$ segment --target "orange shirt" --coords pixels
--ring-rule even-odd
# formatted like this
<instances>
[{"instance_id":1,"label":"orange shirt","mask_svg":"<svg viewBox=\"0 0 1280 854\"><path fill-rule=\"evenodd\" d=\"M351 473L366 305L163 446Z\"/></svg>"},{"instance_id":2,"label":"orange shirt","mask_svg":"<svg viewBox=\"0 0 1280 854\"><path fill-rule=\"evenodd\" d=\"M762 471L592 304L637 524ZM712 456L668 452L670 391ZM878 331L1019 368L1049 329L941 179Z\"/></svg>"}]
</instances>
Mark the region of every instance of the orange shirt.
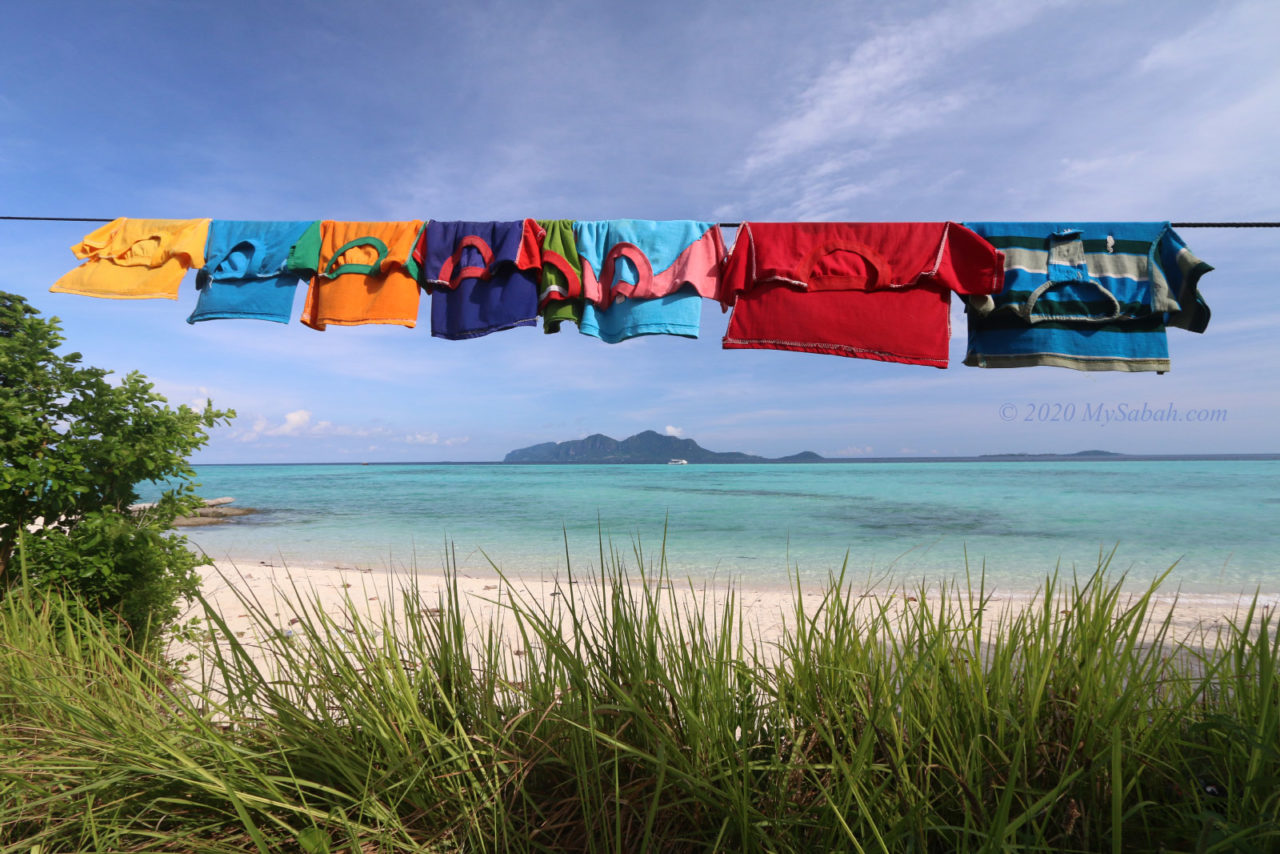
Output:
<instances>
[{"instance_id":1,"label":"orange shirt","mask_svg":"<svg viewBox=\"0 0 1280 854\"><path fill-rule=\"evenodd\" d=\"M308 273L312 277L302 315L302 323L322 331L328 325L396 324L411 327L416 325L419 306L418 270L411 254L422 227L422 221L360 223L325 220L314 225L300 238L290 255L288 265L291 271Z\"/></svg>"},{"instance_id":2,"label":"orange shirt","mask_svg":"<svg viewBox=\"0 0 1280 854\"><path fill-rule=\"evenodd\" d=\"M86 262L57 280L50 291L116 299L176 298L181 280L188 269L205 265L204 250L211 219L158 220L118 218L85 236L82 242L72 247L72 253Z\"/></svg>"}]
</instances>

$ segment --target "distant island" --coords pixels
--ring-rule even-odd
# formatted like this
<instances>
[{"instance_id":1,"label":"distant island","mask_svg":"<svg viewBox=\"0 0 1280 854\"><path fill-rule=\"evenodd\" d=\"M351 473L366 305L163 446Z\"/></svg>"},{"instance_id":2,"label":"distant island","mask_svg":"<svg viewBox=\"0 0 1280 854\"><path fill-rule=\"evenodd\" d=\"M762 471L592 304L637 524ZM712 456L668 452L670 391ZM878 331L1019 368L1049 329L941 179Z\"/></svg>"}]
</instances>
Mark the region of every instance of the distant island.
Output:
<instances>
[{"instance_id":1,"label":"distant island","mask_svg":"<svg viewBox=\"0 0 1280 854\"><path fill-rule=\"evenodd\" d=\"M509 464L665 464L671 462L730 464L735 463L798 463L971 461L980 462L995 462L1116 459L1120 460L1145 458L1107 450L1091 449L1068 453L1005 452L968 457L890 457L826 458L810 450L780 458L768 458L741 452L715 452L702 447L695 441L647 430L620 441L604 434L594 434L582 439L542 443L508 452L501 463Z\"/></svg>"},{"instance_id":2,"label":"distant island","mask_svg":"<svg viewBox=\"0 0 1280 854\"><path fill-rule=\"evenodd\" d=\"M738 452L714 452L701 447L696 441L662 434L649 430L620 441L602 434L594 434L583 439L560 442L547 442L512 451L503 458L504 463L538 464L557 463L618 464L664 464L678 459L689 463L713 463L822 462L825 458L813 452L807 451L785 457L774 459Z\"/></svg>"},{"instance_id":3,"label":"distant island","mask_svg":"<svg viewBox=\"0 0 1280 854\"><path fill-rule=\"evenodd\" d=\"M983 454L977 459L1003 459L1026 458L1058 458L1081 457L1124 457L1130 455L1104 450L1090 449L1067 454L1053 453L1027 453L1023 452L1015 453Z\"/></svg>"}]
</instances>

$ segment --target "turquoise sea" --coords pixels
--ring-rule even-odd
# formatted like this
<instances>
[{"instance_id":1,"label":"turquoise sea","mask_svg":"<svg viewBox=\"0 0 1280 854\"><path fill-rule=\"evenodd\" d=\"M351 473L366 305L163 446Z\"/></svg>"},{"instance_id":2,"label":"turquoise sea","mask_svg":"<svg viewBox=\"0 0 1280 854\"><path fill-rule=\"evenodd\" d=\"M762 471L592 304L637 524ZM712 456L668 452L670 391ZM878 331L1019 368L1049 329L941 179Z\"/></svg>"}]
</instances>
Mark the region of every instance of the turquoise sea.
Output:
<instances>
[{"instance_id":1,"label":"turquoise sea","mask_svg":"<svg viewBox=\"0 0 1280 854\"><path fill-rule=\"evenodd\" d=\"M486 570L490 559L509 574L564 572L567 553L577 573L599 569L601 546L621 552L633 568L638 545L647 565L657 559L665 537L668 565L677 576L732 578L757 586L787 583L789 571L805 582L821 582L846 560L858 580L888 573L897 581L941 580L964 574L965 560L1006 589L1032 588L1058 565L1087 572L1097 565L1100 553L1117 549L1112 565L1142 582L1178 562L1172 578L1186 592L1280 591L1280 460L1085 461L844 463L840 464L537 466L468 464L200 466L200 495L229 497L260 512L215 526L184 530L193 544L213 557L250 565L261 561L440 571L447 543L464 572Z\"/></svg>"}]
</instances>

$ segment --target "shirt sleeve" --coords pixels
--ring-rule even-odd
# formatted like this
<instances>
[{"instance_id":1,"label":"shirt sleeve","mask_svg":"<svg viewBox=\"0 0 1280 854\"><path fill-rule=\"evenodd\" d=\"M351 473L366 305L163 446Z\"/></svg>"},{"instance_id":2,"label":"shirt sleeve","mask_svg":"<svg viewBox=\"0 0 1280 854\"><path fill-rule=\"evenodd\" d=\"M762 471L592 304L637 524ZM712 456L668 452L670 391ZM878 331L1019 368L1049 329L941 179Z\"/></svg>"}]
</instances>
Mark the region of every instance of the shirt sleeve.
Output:
<instances>
[{"instance_id":1,"label":"shirt sleeve","mask_svg":"<svg viewBox=\"0 0 1280 854\"><path fill-rule=\"evenodd\" d=\"M418 224L405 266L407 274L421 285L422 281L422 266L419 256L419 249L425 237L427 222L423 221Z\"/></svg>"},{"instance_id":2,"label":"shirt sleeve","mask_svg":"<svg viewBox=\"0 0 1280 854\"><path fill-rule=\"evenodd\" d=\"M984 239L966 227L954 222L949 222L944 232L935 278L941 284L960 294L969 295L986 295L1001 292L1004 280L1004 255Z\"/></svg>"},{"instance_id":3,"label":"shirt sleeve","mask_svg":"<svg viewBox=\"0 0 1280 854\"><path fill-rule=\"evenodd\" d=\"M290 250L286 263L286 269L291 272L303 276L314 275L318 269L322 242L321 221L315 221L307 228Z\"/></svg>"},{"instance_id":4,"label":"shirt sleeve","mask_svg":"<svg viewBox=\"0 0 1280 854\"><path fill-rule=\"evenodd\" d=\"M540 271L542 264L542 245L546 235L545 230L533 219L527 218L522 221L521 240L516 260L517 269Z\"/></svg>"},{"instance_id":5,"label":"shirt sleeve","mask_svg":"<svg viewBox=\"0 0 1280 854\"><path fill-rule=\"evenodd\" d=\"M79 243L70 248L77 259L83 260L98 256L110 245L118 231L124 228L127 218L117 218L85 235Z\"/></svg>"},{"instance_id":6,"label":"shirt sleeve","mask_svg":"<svg viewBox=\"0 0 1280 854\"><path fill-rule=\"evenodd\" d=\"M422 221L388 223L384 233L387 250L378 267L378 273L385 276L397 271L403 271L417 282L419 265L414 257L424 225Z\"/></svg>"},{"instance_id":7,"label":"shirt sleeve","mask_svg":"<svg viewBox=\"0 0 1280 854\"><path fill-rule=\"evenodd\" d=\"M735 304L737 295L748 288L754 279L755 260L755 248L750 223L742 222L738 228L733 248L725 263L721 278L718 299L724 311Z\"/></svg>"},{"instance_id":8,"label":"shirt sleeve","mask_svg":"<svg viewBox=\"0 0 1280 854\"><path fill-rule=\"evenodd\" d=\"M174 239L168 251L168 257L179 259L188 268L205 266L205 250L207 243L211 219L194 219L184 223L175 230Z\"/></svg>"},{"instance_id":9,"label":"shirt sleeve","mask_svg":"<svg viewBox=\"0 0 1280 854\"><path fill-rule=\"evenodd\" d=\"M1169 287L1169 293L1173 295L1180 307L1179 311L1167 313L1167 325L1200 333L1205 332L1210 318L1210 309L1198 291L1199 278L1214 268L1194 255L1173 228L1167 228L1161 237L1158 248L1159 265Z\"/></svg>"}]
</instances>

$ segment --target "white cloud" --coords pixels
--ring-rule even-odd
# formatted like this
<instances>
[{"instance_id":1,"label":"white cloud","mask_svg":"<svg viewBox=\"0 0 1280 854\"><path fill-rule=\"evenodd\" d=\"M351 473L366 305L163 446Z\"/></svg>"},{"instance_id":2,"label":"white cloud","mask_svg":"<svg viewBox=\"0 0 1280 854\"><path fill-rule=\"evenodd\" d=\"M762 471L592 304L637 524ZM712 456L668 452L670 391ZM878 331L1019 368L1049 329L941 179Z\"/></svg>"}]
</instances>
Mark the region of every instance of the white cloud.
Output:
<instances>
[{"instance_id":1,"label":"white cloud","mask_svg":"<svg viewBox=\"0 0 1280 854\"><path fill-rule=\"evenodd\" d=\"M1090 158L1062 158L1062 167L1059 173L1064 179L1089 178L1100 175L1112 177L1123 175L1130 171L1149 155L1144 151L1130 151L1117 154Z\"/></svg>"},{"instance_id":2,"label":"white cloud","mask_svg":"<svg viewBox=\"0 0 1280 854\"><path fill-rule=\"evenodd\" d=\"M1240 319L1225 323L1216 323L1211 328L1213 333L1218 336L1229 336L1244 333L1262 331L1272 331L1280 327L1280 314L1268 313L1268 314L1248 316Z\"/></svg>"},{"instance_id":3,"label":"white cloud","mask_svg":"<svg viewBox=\"0 0 1280 854\"><path fill-rule=\"evenodd\" d=\"M418 432L404 436L404 441L409 444L427 444L434 445L439 443L439 437L438 433L432 432Z\"/></svg>"},{"instance_id":4,"label":"white cloud","mask_svg":"<svg viewBox=\"0 0 1280 854\"><path fill-rule=\"evenodd\" d=\"M853 445L835 451L831 456L840 457L860 457L871 456L874 448L870 445L862 446Z\"/></svg>"},{"instance_id":5,"label":"white cloud","mask_svg":"<svg viewBox=\"0 0 1280 854\"><path fill-rule=\"evenodd\" d=\"M282 425L262 431L264 435L273 436L291 436L298 435L306 429L311 419L311 411L301 409L286 413ZM259 424L263 423L261 419L255 425L255 430ZM324 425L329 422L320 422Z\"/></svg>"},{"instance_id":6,"label":"white cloud","mask_svg":"<svg viewBox=\"0 0 1280 854\"><path fill-rule=\"evenodd\" d=\"M797 98L799 109L763 133L744 164L750 174L836 142L851 146L876 146L939 124L949 115L965 108L979 96L970 85L957 83L930 79L938 68L975 45L1022 27L1057 3L993 2L955 3L928 16L885 28L857 46L845 60L831 63Z\"/></svg>"},{"instance_id":7,"label":"white cloud","mask_svg":"<svg viewBox=\"0 0 1280 854\"><path fill-rule=\"evenodd\" d=\"M670 425L665 426L664 433L669 436L678 437L676 438L682 437L684 432L683 428Z\"/></svg>"},{"instance_id":8,"label":"white cloud","mask_svg":"<svg viewBox=\"0 0 1280 854\"><path fill-rule=\"evenodd\" d=\"M867 197L883 196L904 179L903 173L896 169L884 169L868 180L853 180L837 177L827 178L806 174L797 177L793 185L795 189L793 200L777 211L779 215L804 221L819 221L839 218L856 200Z\"/></svg>"},{"instance_id":9,"label":"white cloud","mask_svg":"<svg viewBox=\"0 0 1280 854\"><path fill-rule=\"evenodd\" d=\"M242 443L256 442L265 437L288 437L309 439L346 438L379 439L387 442L408 445L442 445L450 446L467 443L470 438L465 436L442 439L439 433L434 431L421 431L407 432L380 425L357 425L337 423L327 420L313 421L312 411L300 409L285 414L282 421L278 423L264 416L256 416L251 428L232 432L231 438Z\"/></svg>"},{"instance_id":10,"label":"white cloud","mask_svg":"<svg viewBox=\"0 0 1280 854\"><path fill-rule=\"evenodd\" d=\"M165 378L150 377L149 380L152 384L155 391L171 402L185 399L185 405L197 411L203 412L208 406L211 399L220 398L222 393L202 384L193 384L173 381ZM107 380L117 385L123 380L123 374L114 374Z\"/></svg>"},{"instance_id":11,"label":"white cloud","mask_svg":"<svg viewBox=\"0 0 1280 854\"><path fill-rule=\"evenodd\" d=\"M186 405L192 409L202 412L209 407L213 395L207 387L203 386L198 386L195 391L195 396L189 399Z\"/></svg>"},{"instance_id":12,"label":"white cloud","mask_svg":"<svg viewBox=\"0 0 1280 854\"><path fill-rule=\"evenodd\" d=\"M254 442L265 436L271 437L299 435L310 423L311 413L304 409L287 413L281 423L273 426L272 422L264 416L257 416L249 430L234 430L231 437L241 442Z\"/></svg>"},{"instance_id":13,"label":"white cloud","mask_svg":"<svg viewBox=\"0 0 1280 854\"><path fill-rule=\"evenodd\" d=\"M1217 71L1223 68L1235 68L1250 76L1266 66L1266 61L1275 51L1275 34L1280 23L1280 9L1273 2L1263 1L1232 4L1225 9L1220 5L1205 9L1206 13L1198 25L1185 28L1179 35L1156 44L1138 64L1138 69L1145 73L1193 75L1206 71ZM1262 65L1249 61L1250 54Z\"/></svg>"}]
</instances>

